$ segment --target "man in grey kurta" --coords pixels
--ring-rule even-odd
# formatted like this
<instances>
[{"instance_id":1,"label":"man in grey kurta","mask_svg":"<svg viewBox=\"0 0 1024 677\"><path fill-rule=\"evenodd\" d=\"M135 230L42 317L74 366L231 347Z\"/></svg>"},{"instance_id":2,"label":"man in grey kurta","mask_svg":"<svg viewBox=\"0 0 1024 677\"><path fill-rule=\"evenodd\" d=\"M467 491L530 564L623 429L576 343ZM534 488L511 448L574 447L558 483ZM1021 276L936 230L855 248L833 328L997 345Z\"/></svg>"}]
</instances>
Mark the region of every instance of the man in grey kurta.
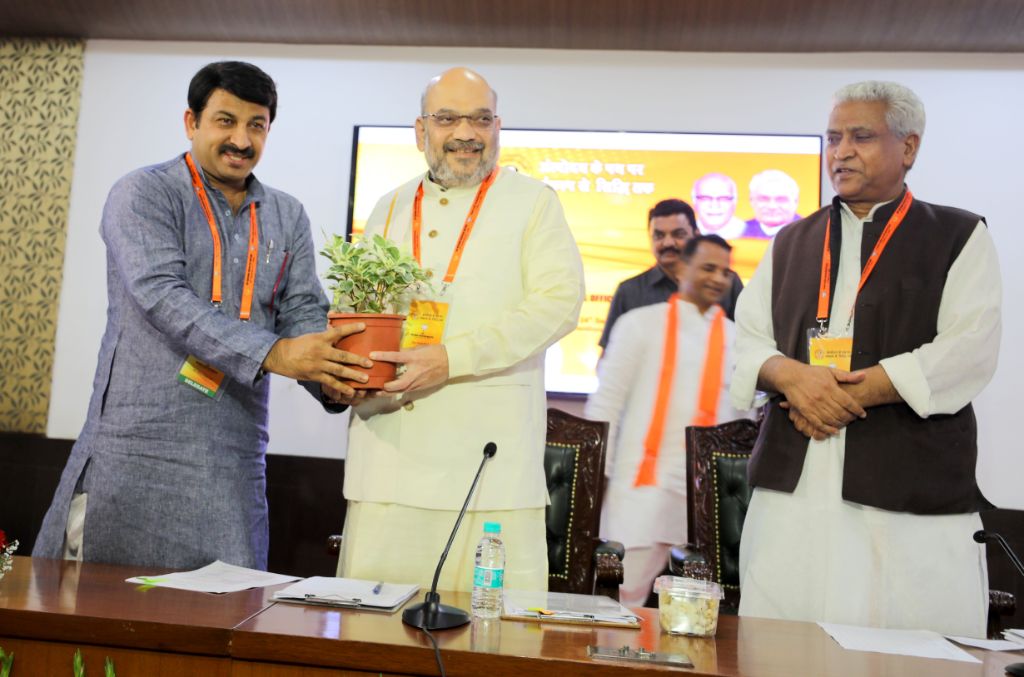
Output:
<instances>
[{"instance_id":1,"label":"man in grey kurta","mask_svg":"<svg viewBox=\"0 0 1024 677\"><path fill-rule=\"evenodd\" d=\"M269 371L298 379L319 399L322 385L351 396L352 390L336 377L357 377L343 363L367 365L367 360L332 348L337 338L362 328L359 324L326 331L327 300L314 272L314 251L308 219L298 200L262 184L252 174L277 107L273 80L249 63L226 62L207 65L191 81L185 123L192 150L169 161L132 172L114 184L102 214L101 232L107 248L108 314L86 424L73 449L32 554L148 566L193 568L218 559L246 567L267 567L268 523L265 489ZM182 382L179 376L190 356L225 375L213 395ZM221 245L222 302L215 303L213 217ZM242 301L246 268L256 267L251 305ZM247 260L254 218L258 237L257 257ZM201 207L201 193L207 196L211 217ZM250 305L250 319L241 319L245 305ZM194 187L190 161L201 186Z\"/></svg>"}]
</instances>

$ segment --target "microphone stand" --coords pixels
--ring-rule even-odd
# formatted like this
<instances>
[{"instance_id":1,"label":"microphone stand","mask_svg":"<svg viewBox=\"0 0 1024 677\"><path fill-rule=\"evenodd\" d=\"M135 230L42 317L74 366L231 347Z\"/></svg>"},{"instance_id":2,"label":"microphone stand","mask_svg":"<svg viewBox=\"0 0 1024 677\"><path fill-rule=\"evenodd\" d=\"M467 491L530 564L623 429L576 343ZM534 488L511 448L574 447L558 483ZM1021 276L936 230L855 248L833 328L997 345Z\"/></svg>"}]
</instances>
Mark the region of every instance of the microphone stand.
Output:
<instances>
[{"instance_id":1,"label":"microphone stand","mask_svg":"<svg viewBox=\"0 0 1024 677\"><path fill-rule=\"evenodd\" d=\"M1024 577L1024 566L1019 558L1006 542L1004 538L998 533L980 530L974 533L973 538L976 542L982 544L992 542L998 543L1020 575ZM1006 665L1004 669L1006 674L1017 676L1024 675L1024 662L1019 662Z\"/></svg>"},{"instance_id":2,"label":"microphone stand","mask_svg":"<svg viewBox=\"0 0 1024 677\"><path fill-rule=\"evenodd\" d=\"M1002 536L997 533L980 530L973 535L974 540L979 543L984 543L993 542L998 543L1005 553L1020 575L1024 577L1024 565Z\"/></svg>"},{"instance_id":3,"label":"microphone stand","mask_svg":"<svg viewBox=\"0 0 1024 677\"><path fill-rule=\"evenodd\" d=\"M490 442L484 447L482 460L446 546L437 565L430 591L426 594L424 602L413 605L403 612L402 619L405 624L418 628L427 630L446 629L460 626L469 623L471 619L467 612L456 607L441 604L439 595L436 591L442 568L486 463L496 452L496 443Z\"/></svg>"}]
</instances>

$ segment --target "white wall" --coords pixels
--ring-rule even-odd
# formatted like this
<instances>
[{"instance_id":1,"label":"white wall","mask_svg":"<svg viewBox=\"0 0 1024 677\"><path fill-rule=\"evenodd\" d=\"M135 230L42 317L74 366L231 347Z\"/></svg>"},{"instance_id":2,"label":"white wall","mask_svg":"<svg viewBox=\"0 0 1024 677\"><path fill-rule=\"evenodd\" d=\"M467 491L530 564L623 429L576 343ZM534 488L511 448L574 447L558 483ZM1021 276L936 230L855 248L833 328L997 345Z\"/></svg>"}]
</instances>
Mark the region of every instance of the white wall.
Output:
<instances>
[{"instance_id":1,"label":"white wall","mask_svg":"<svg viewBox=\"0 0 1024 677\"><path fill-rule=\"evenodd\" d=\"M1020 200L1022 141L1018 112L1024 109L1024 55L880 54L739 55L491 49L380 48L94 41L87 46L48 434L58 438L76 438L84 420L105 312L104 254L97 227L106 193L116 178L137 167L166 160L187 148L182 121L187 83L196 70L209 61L230 58L255 62L276 78L280 96L279 114L258 172L263 181L298 196L309 212L314 230L341 231L345 224L353 124L410 124L418 111L418 96L428 77L451 65L468 65L481 71L498 91L503 124L508 127L745 132L822 133L832 92L846 82L870 78L894 79L911 86L926 103L929 118L922 151L909 183L921 199L963 207L986 215L1002 257L1006 307L1002 356L995 380L977 400L981 453L979 480L990 499L1002 506L1024 508L1024 494L1016 485L1024 475L1024 454L1018 453L1014 376L1021 373L1024 321L1018 313L1024 303L1013 291L1024 288L1024 268L1012 256L1024 243L1014 207ZM346 419L323 414L296 386L274 380L270 448L273 453L340 456L344 454ZM832 196L826 180L825 198Z\"/></svg>"}]
</instances>

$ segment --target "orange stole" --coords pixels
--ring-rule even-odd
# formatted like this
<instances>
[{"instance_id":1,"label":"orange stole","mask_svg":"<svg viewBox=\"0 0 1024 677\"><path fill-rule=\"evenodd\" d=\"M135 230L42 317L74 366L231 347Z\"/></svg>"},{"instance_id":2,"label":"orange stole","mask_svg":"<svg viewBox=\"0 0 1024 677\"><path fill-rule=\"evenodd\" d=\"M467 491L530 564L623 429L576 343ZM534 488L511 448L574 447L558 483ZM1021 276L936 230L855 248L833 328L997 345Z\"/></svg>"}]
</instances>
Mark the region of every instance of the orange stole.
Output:
<instances>
[{"instance_id":1,"label":"orange stole","mask_svg":"<svg viewBox=\"0 0 1024 677\"><path fill-rule=\"evenodd\" d=\"M657 485L656 474L657 462L670 401L676 366L678 318L678 292L669 297L662 365L654 410L644 442L644 455L634 482L635 487ZM711 426L717 422L717 411L723 376L725 340L724 321L724 311L719 307L712 319L708 337L697 408L690 425Z\"/></svg>"}]
</instances>

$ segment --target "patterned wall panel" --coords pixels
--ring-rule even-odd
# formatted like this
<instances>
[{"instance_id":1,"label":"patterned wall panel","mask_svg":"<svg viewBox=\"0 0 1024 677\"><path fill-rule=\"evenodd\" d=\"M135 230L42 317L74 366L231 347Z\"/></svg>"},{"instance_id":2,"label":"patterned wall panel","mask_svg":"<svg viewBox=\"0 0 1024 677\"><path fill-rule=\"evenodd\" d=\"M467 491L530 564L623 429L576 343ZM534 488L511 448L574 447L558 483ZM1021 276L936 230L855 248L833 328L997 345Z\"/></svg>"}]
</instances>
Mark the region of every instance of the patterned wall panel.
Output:
<instances>
[{"instance_id":1,"label":"patterned wall panel","mask_svg":"<svg viewBox=\"0 0 1024 677\"><path fill-rule=\"evenodd\" d=\"M83 66L84 42L73 40L0 38L0 431L43 433L46 428L56 329Z\"/></svg>"}]
</instances>

